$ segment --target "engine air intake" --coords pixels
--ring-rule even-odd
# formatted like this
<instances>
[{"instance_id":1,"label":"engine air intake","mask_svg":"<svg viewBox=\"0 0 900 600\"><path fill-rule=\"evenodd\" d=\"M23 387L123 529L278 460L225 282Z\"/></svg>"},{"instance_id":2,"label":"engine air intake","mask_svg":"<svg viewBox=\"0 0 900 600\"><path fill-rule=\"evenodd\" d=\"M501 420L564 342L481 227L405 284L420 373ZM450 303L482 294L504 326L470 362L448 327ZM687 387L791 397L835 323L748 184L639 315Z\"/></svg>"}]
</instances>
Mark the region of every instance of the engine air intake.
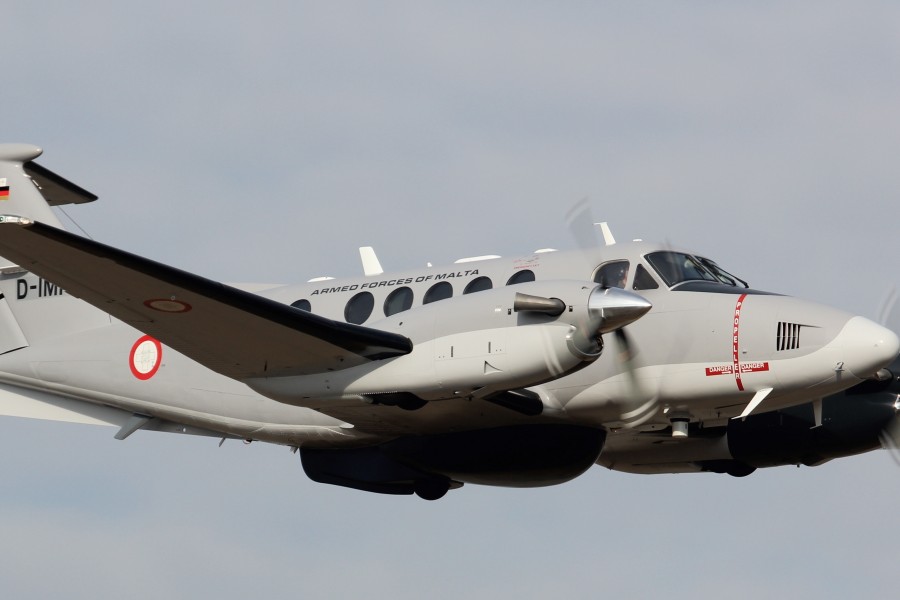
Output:
<instances>
[{"instance_id":1,"label":"engine air intake","mask_svg":"<svg viewBox=\"0 0 900 600\"><path fill-rule=\"evenodd\" d=\"M776 351L792 350L800 347L800 333L802 325L793 323L783 322L779 322L777 326L776 347Z\"/></svg>"}]
</instances>

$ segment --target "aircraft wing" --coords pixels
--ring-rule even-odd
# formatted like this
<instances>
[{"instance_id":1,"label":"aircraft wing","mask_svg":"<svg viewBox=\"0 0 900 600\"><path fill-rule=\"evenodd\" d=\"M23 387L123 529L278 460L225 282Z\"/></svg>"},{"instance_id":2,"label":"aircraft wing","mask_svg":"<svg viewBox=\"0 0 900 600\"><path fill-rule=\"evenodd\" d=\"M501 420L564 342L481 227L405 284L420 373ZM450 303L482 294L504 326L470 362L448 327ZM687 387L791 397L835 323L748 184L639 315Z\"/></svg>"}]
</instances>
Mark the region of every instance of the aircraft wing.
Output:
<instances>
[{"instance_id":1,"label":"aircraft wing","mask_svg":"<svg viewBox=\"0 0 900 600\"><path fill-rule=\"evenodd\" d=\"M408 338L389 332L335 321L102 244L41 223L18 217L0 216L0 255L140 330L213 370L235 379L308 374L347 368L371 361L400 356L412 351L412 343Z\"/></svg>"}]
</instances>

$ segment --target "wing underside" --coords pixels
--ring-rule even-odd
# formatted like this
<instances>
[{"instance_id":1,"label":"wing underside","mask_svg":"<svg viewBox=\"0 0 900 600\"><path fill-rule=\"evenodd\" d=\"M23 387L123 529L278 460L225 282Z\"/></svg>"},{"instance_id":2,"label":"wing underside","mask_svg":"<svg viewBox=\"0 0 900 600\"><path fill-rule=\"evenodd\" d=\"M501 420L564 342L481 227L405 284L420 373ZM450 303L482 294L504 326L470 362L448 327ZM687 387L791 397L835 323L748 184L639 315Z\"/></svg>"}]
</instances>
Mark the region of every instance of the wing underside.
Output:
<instances>
[{"instance_id":1,"label":"wing underside","mask_svg":"<svg viewBox=\"0 0 900 600\"><path fill-rule=\"evenodd\" d=\"M388 332L335 321L77 236L60 229L17 217L0 217L0 255L60 287L217 372L236 379L301 375L340 369L409 353L413 346L406 337Z\"/></svg>"}]
</instances>

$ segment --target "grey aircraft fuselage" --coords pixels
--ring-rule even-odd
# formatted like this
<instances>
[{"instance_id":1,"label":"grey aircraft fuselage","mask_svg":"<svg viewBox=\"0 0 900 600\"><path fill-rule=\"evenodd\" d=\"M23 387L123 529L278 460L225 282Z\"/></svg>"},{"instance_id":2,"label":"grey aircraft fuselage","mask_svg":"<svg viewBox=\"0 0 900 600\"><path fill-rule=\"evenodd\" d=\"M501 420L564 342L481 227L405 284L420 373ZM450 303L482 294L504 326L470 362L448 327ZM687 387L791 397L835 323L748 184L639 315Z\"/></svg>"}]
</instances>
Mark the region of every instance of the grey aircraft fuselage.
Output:
<instances>
[{"instance_id":1,"label":"grey aircraft fuselage","mask_svg":"<svg viewBox=\"0 0 900 600\"><path fill-rule=\"evenodd\" d=\"M462 362L483 369L484 362L500 362L512 349L503 345L502 332L514 327L519 315L511 310L516 288L550 281L590 281L600 265L627 260L630 267L626 285L633 287L634 272L639 264L659 287L638 290L653 306L649 313L626 327L636 354L629 366L618 355L617 340L610 335L601 357L571 374L531 387L546 407L540 417L613 428L629 424L622 415L652 399L653 415L639 426L645 430L670 426L669 414L682 414L699 423L723 422L740 414L759 389L772 388L762 408L772 410L802 403L845 389L873 374L891 358L873 348L878 327L861 318L811 302L709 281L685 281L670 289L643 257L654 252L674 252L666 247L640 242L598 248L595 252L545 252L512 259L497 258L367 277L327 280L260 290L255 293L286 304L307 300L313 313L343 321L348 300L365 291L373 295L372 315L361 324L398 333L420 312L433 312L419 337L445 339L445 356L429 355L406 376L407 366L399 365L397 375L383 376L384 364L367 372L379 381L329 385L319 376L248 379L242 383L220 376L164 345L159 370L146 380L136 377L128 360L133 346L145 334L77 301L33 274L5 275L0 284L7 300L25 323L40 323L25 333L29 339L56 338L53 344L39 344L0 356L0 370L8 380L39 388L43 380L65 395L239 436L293 445L347 443L376 436L369 429L387 430L388 438L409 427L419 433L435 433L534 421L534 417L485 403L470 410L474 402L457 390L434 385L435 364ZM437 389L437 398L418 410L406 411L367 403L365 395L407 389L415 378ZM464 329L481 317L497 321L491 329L500 332L494 340L479 339L477 348L466 348L462 339L450 353L458 323ZM412 291L412 307L390 316L383 316L387 297L403 287ZM426 292L440 281L453 287L451 298L422 305ZM499 287L461 296L467 285L485 276ZM355 413L387 413L363 417L380 423L372 428L346 427ZM508 279L525 270L533 272L535 283L505 286ZM456 306L452 300L477 300L493 293L498 296L473 308ZM793 325L798 331L794 342L779 341ZM27 309L39 311L43 319L28 319ZM339 382L339 372L328 375L331 382Z\"/></svg>"},{"instance_id":2,"label":"grey aircraft fuselage","mask_svg":"<svg viewBox=\"0 0 900 600\"><path fill-rule=\"evenodd\" d=\"M724 439L743 422L811 403L866 381L886 378L884 369L900 351L897 335L867 319L809 301L755 290L705 257L647 242L616 243L577 251L539 251L516 258L480 257L447 265L282 286L226 286L63 232L31 180L48 196L58 187L88 194L30 162L40 150L24 145L0 145L0 192L11 196L0 216L0 255L9 260L0 275L0 414L117 426L120 440L141 428L279 443L300 449L307 472L314 480L385 493L413 493L432 499L465 482L521 486L552 484L572 478L593 463L639 472L714 470L741 474ZM820 403L810 428L822 427ZM703 431L722 433L704 442Z\"/></svg>"}]
</instances>

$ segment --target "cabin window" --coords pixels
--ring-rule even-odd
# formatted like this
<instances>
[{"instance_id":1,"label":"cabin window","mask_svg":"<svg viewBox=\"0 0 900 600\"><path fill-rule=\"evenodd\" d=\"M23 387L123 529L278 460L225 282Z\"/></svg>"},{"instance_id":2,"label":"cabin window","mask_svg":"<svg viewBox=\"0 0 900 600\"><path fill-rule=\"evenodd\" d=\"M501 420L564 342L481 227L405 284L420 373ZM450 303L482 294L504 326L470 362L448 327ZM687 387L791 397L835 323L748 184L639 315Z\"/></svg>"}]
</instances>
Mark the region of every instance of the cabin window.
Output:
<instances>
[{"instance_id":1,"label":"cabin window","mask_svg":"<svg viewBox=\"0 0 900 600\"><path fill-rule=\"evenodd\" d=\"M410 309L413 303L413 291L408 287L401 287L391 292L385 300L383 308L385 316L390 316Z\"/></svg>"},{"instance_id":2,"label":"cabin window","mask_svg":"<svg viewBox=\"0 0 900 600\"><path fill-rule=\"evenodd\" d=\"M492 282L490 278L482 276L473 280L467 284L462 294L468 294L492 289Z\"/></svg>"},{"instance_id":3,"label":"cabin window","mask_svg":"<svg viewBox=\"0 0 900 600\"><path fill-rule=\"evenodd\" d=\"M533 271L525 269L517 272L510 277L506 284L507 285L513 285L528 282L535 281L535 275Z\"/></svg>"},{"instance_id":4,"label":"cabin window","mask_svg":"<svg viewBox=\"0 0 900 600\"><path fill-rule=\"evenodd\" d=\"M372 294L368 292L362 292L352 297L347 303L344 313L345 321L355 324L362 324L368 319L372 312L374 307L374 298Z\"/></svg>"},{"instance_id":5,"label":"cabin window","mask_svg":"<svg viewBox=\"0 0 900 600\"><path fill-rule=\"evenodd\" d=\"M435 284L425 293L423 300L423 304L427 304L452 297L453 293L452 285L449 282L443 281Z\"/></svg>"},{"instance_id":6,"label":"cabin window","mask_svg":"<svg viewBox=\"0 0 900 600\"><path fill-rule=\"evenodd\" d=\"M299 299L292 303L291 302L291 306L300 310L311 312L311 305L309 300L305 299Z\"/></svg>"},{"instance_id":7,"label":"cabin window","mask_svg":"<svg viewBox=\"0 0 900 600\"><path fill-rule=\"evenodd\" d=\"M604 287L608 287L625 288L630 266L629 261L625 260L617 260L602 264L596 270L593 277L593 281Z\"/></svg>"},{"instance_id":8,"label":"cabin window","mask_svg":"<svg viewBox=\"0 0 900 600\"><path fill-rule=\"evenodd\" d=\"M641 290L658 289L659 286L657 282L642 264L638 264L636 268L633 285L633 290Z\"/></svg>"}]
</instances>

